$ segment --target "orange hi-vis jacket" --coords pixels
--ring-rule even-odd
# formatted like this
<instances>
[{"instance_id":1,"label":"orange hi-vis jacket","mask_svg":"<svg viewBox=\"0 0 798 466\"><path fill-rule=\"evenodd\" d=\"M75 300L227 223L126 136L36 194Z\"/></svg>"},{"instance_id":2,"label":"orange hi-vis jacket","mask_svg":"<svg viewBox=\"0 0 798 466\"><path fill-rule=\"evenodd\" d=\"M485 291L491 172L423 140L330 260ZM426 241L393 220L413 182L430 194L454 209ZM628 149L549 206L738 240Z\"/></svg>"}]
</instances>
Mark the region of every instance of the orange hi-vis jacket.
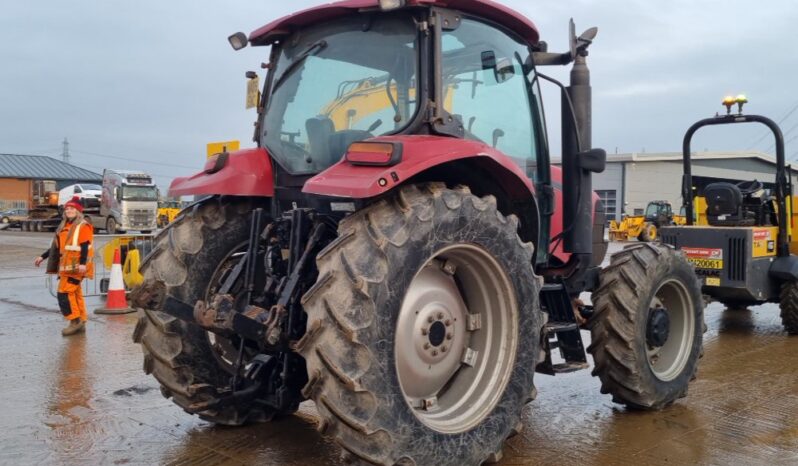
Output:
<instances>
[{"instance_id":1,"label":"orange hi-vis jacket","mask_svg":"<svg viewBox=\"0 0 798 466\"><path fill-rule=\"evenodd\" d=\"M68 228L64 228L57 236L58 245L60 256L58 271L59 276L68 276L80 279L94 277L93 254L93 227L85 221L77 223L73 223ZM81 274L79 270L81 250L81 244L87 242L89 243L85 274Z\"/></svg>"}]
</instances>

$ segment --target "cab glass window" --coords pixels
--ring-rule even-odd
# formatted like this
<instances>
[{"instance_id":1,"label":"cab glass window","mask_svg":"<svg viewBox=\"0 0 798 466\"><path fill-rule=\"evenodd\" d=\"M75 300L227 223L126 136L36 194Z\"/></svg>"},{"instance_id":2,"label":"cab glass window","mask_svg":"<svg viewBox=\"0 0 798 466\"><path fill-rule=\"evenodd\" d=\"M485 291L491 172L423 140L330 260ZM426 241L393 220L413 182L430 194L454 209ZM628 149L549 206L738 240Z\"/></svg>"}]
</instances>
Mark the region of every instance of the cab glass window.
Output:
<instances>
[{"instance_id":1,"label":"cab glass window","mask_svg":"<svg viewBox=\"0 0 798 466\"><path fill-rule=\"evenodd\" d=\"M530 178L534 178L539 147L536 135L536 121L541 112L537 102L537 83L533 83L534 71L525 66L531 52L526 44L487 24L465 18L457 29L444 32L442 39L442 59L444 107L447 112L460 116L464 125L466 138L482 142L497 149L514 160L527 174Z\"/></svg>"}]
</instances>

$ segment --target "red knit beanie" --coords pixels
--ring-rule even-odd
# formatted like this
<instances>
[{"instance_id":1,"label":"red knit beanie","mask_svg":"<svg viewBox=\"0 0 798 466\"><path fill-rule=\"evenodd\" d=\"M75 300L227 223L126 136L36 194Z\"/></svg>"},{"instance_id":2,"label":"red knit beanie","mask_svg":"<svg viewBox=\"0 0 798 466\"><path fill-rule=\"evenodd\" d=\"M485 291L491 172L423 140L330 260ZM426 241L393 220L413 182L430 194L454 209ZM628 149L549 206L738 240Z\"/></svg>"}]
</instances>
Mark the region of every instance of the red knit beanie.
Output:
<instances>
[{"instance_id":1,"label":"red knit beanie","mask_svg":"<svg viewBox=\"0 0 798 466\"><path fill-rule=\"evenodd\" d=\"M78 196L75 196L67 202L65 203L64 208L71 207L72 207L79 211L79 212L83 212L83 207Z\"/></svg>"}]
</instances>

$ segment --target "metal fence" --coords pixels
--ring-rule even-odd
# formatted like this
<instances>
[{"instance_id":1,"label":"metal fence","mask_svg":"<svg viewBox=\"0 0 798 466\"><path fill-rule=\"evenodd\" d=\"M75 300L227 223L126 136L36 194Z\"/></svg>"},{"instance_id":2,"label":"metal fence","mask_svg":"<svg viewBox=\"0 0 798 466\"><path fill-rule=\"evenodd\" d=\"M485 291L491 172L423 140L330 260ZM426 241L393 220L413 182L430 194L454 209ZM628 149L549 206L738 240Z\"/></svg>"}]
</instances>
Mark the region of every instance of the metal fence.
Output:
<instances>
[{"instance_id":1,"label":"metal fence","mask_svg":"<svg viewBox=\"0 0 798 466\"><path fill-rule=\"evenodd\" d=\"M122 235L94 235L94 279L84 279L82 284L84 297L104 296L107 294L114 254L114 250L118 248L120 252L125 287L128 291L139 284L142 278L139 271L139 264L153 248L155 234L141 234L131 235L126 234ZM53 297L57 296L58 281L56 275L46 275L46 286Z\"/></svg>"},{"instance_id":2,"label":"metal fence","mask_svg":"<svg viewBox=\"0 0 798 466\"><path fill-rule=\"evenodd\" d=\"M0 200L0 211L19 209L28 209L28 202L25 200Z\"/></svg>"}]
</instances>

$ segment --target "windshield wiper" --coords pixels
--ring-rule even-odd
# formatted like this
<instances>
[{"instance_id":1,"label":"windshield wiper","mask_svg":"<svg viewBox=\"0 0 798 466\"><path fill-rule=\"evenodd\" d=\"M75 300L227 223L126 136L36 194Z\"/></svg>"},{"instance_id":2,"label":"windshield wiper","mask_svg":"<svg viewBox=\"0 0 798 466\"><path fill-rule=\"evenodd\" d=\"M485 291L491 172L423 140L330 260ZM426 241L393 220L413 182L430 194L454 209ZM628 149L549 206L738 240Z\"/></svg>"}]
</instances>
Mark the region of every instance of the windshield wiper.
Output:
<instances>
[{"instance_id":1,"label":"windshield wiper","mask_svg":"<svg viewBox=\"0 0 798 466\"><path fill-rule=\"evenodd\" d=\"M327 46L327 40L320 40L310 46L288 66L281 76L275 81L271 91L273 94L304 61L308 57L316 54L322 50Z\"/></svg>"}]
</instances>

